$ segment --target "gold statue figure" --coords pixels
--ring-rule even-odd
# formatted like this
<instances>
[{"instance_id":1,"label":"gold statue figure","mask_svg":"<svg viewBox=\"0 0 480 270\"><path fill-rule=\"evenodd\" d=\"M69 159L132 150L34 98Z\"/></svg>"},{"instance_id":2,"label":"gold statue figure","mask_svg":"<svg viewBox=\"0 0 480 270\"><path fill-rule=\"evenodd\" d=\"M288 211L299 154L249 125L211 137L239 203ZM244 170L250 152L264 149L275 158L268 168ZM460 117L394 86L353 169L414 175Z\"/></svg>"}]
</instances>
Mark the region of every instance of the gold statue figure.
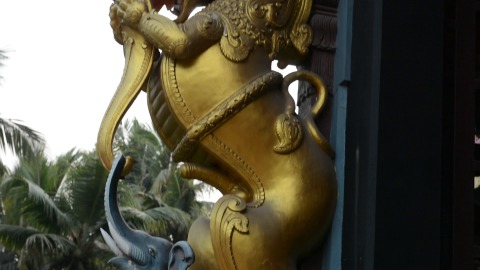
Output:
<instances>
[{"instance_id":1,"label":"gold statue figure","mask_svg":"<svg viewBox=\"0 0 480 270\"><path fill-rule=\"evenodd\" d=\"M313 118L321 112L326 96L325 86L318 76L302 70L284 77L270 69L272 61L277 59L280 66L299 63L306 54L312 39L311 29L306 25L311 6L311 0L215 0L198 13L188 18L196 0L184 0L182 12L175 22L157 13L147 0L118 0L111 6L110 17L115 39L124 46L126 64L122 80L105 114L98 137L98 152L106 168L112 168L112 142L115 131L124 114L141 89L147 92L149 109L155 130L173 154L174 161L183 162L181 173L186 178L201 180L217 188L224 196L217 201L210 218L198 219L191 227L188 240L195 254L195 262L189 269L220 270L295 270L300 260L319 247L331 221L336 203L337 191L335 170L332 160L334 153L329 144L315 126ZM317 89L318 99L310 115L301 118L296 115L294 102L287 90L289 84L296 80L307 80ZM123 174L127 174L134 161L128 158Z\"/></svg>"}]
</instances>

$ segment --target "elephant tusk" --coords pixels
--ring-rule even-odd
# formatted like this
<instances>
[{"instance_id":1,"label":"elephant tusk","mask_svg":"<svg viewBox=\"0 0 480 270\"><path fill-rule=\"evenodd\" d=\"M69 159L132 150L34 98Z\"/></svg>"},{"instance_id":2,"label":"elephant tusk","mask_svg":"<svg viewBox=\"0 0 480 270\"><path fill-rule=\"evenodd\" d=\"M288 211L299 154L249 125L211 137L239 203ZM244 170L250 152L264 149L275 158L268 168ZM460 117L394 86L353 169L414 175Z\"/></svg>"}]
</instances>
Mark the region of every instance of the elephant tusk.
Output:
<instances>
[{"instance_id":1,"label":"elephant tusk","mask_svg":"<svg viewBox=\"0 0 480 270\"><path fill-rule=\"evenodd\" d=\"M136 245L129 242L118 232L117 233L116 227L109 223L109 226L112 237L114 240L120 251L127 257L131 260L133 261L140 266L144 266L147 265L147 258L146 254L139 249Z\"/></svg>"},{"instance_id":2,"label":"elephant tusk","mask_svg":"<svg viewBox=\"0 0 480 270\"><path fill-rule=\"evenodd\" d=\"M115 226L109 222L108 223L110 230L111 235L114 241L119 249L122 253L123 254L130 255L130 246L129 242L125 240L123 236L116 230L116 226Z\"/></svg>"},{"instance_id":3,"label":"elephant tusk","mask_svg":"<svg viewBox=\"0 0 480 270\"><path fill-rule=\"evenodd\" d=\"M123 256L123 254L116 244L114 240L112 238L106 231L101 228L100 229L101 233L103 237L103 238L110 249L115 255L119 256Z\"/></svg>"}]
</instances>

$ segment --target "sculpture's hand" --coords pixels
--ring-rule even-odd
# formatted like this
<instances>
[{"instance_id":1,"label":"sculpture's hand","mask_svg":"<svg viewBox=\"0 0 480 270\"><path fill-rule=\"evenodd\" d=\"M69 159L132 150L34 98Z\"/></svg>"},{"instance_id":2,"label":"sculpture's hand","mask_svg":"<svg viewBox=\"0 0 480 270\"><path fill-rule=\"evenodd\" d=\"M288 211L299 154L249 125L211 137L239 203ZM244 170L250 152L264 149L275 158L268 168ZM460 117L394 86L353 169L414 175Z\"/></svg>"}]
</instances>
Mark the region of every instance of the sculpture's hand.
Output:
<instances>
[{"instance_id":1,"label":"sculpture's hand","mask_svg":"<svg viewBox=\"0 0 480 270\"><path fill-rule=\"evenodd\" d=\"M112 4L110 7L110 11L109 15L110 19L110 25L112 28L114 35L114 39L119 43L122 45L123 45L123 40L121 32L121 20L117 15L117 8L116 4Z\"/></svg>"},{"instance_id":2,"label":"sculpture's hand","mask_svg":"<svg viewBox=\"0 0 480 270\"><path fill-rule=\"evenodd\" d=\"M138 29L138 24L143 15L147 12L147 7L146 3L142 0L118 0L111 6L110 11L111 25L113 29L115 34L119 33L119 29L121 25L127 25L134 29Z\"/></svg>"}]
</instances>

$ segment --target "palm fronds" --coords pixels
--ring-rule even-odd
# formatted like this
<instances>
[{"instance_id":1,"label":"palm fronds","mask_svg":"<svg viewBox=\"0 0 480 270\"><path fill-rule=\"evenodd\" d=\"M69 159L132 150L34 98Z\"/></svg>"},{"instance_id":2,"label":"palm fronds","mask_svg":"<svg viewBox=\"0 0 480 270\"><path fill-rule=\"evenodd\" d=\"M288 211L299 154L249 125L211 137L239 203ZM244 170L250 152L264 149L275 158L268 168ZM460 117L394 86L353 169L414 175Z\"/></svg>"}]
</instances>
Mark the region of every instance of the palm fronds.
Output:
<instances>
[{"instance_id":1,"label":"palm fronds","mask_svg":"<svg viewBox=\"0 0 480 270\"><path fill-rule=\"evenodd\" d=\"M33 229L25 228L19 226L0 224L0 240L3 245L10 250L14 251L21 255L19 265L27 266L32 264L36 266L40 265L39 260L44 264L46 258L59 257L64 257L73 253L77 246L71 241L61 236L54 234L48 234L42 233Z\"/></svg>"},{"instance_id":2,"label":"palm fronds","mask_svg":"<svg viewBox=\"0 0 480 270\"><path fill-rule=\"evenodd\" d=\"M0 180L2 176L9 172L9 170L7 166L3 163L1 159L0 160Z\"/></svg>"},{"instance_id":3,"label":"palm fronds","mask_svg":"<svg viewBox=\"0 0 480 270\"><path fill-rule=\"evenodd\" d=\"M0 50L0 68L4 66L5 66L5 60L8 59L7 53L8 52L4 50ZM3 77L3 76L0 75L0 82L2 81Z\"/></svg>"},{"instance_id":4,"label":"palm fronds","mask_svg":"<svg viewBox=\"0 0 480 270\"><path fill-rule=\"evenodd\" d=\"M6 173L0 184L0 193L5 214L0 225L0 244L18 252L19 264L26 269L107 269L106 262L112 255L100 240L99 227L106 228L104 208L104 190L108 172L104 169L95 152L78 152L73 149L51 162L44 156L43 146L33 143L30 147L28 142L30 130L22 130L16 121L6 121L0 118L1 141L0 150L15 146L10 146L15 139L30 148L26 149L18 148L16 153L26 154L19 158L19 165L11 172ZM170 153L151 129L135 120L126 123L117 136L116 148L136 158L137 164L127 179L120 182L118 189L118 197L124 218L131 227L143 230L152 235L163 237L174 241L185 240L192 221L202 214L203 205L195 200L196 193L201 186L180 177L176 169L176 165L170 161ZM7 134L16 129L14 136L7 140ZM14 123L13 128L7 125ZM21 147L17 142L16 147Z\"/></svg>"},{"instance_id":5,"label":"palm fronds","mask_svg":"<svg viewBox=\"0 0 480 270\"><path fill-rule=\"evenodd\" d=\"M16 251L19 257L19 264L26 269L83 269L106 269L106 261L108 250L102 249L95 244L99 236L99 220L104 220L103 199L103 191L107 174L93 153L77 153L73 150L62 156L58 163L50 163L44 159L42 155L34 155L34 160L21 159L20 163L13 173L4 179L0 186L5 213L4 222L0 227L0 243ZM46 192L45 188L51 189L52 192Z\"/></svg>"},{"instance_id":6,"label":"palm fronds","mask_svg":"<svg viewBox=\"0 0 480 270\"><path fill-rule=\"evenodd\" d=\"M46 192L50 195L54 194L58 188L59 184L62 179L63 175L60 175L56 164L49 162L42 148L34 151L30 157L21 157L20 162L21 166L16 166L14 169L13 174L16 178L20 178L27 179L41 187Z\"/></svg>"},{"instance_id":7,"label":"palm fronds","mask_svg":"<svg viewBox=\"0 0 480 270\"><path fill-rule=\"evenodd\" d=\"M35 149L41 148L45 142L43 137L40 133L25 125L21 123L21 121L12 119L8 119L0 117L0 150L4 152L9 149L18 156L29 156L34 153Z\"/></svg>"},{"instance_id":8,"label":"palm fronds","mask_svg":"<svg viewBox=\"0 0 480 270\"><path fill-rule=\"evenodd\" d=\"M39 232L33 229L24 228L19 226L3 224L0 224L0 240L3 246L11 250L20 251L23 247L29 237L35 234L38 234Z\"/></svg>"},{"instance_id":9,"label":"palm fronds","mask_svg":"<svg viewBox=\"0 0 480 270\"><path fill-rule=\"evenodd\" d=\"M71 241L63 237L56 234L46 234L38 233L32 235L28 237L23 248L25 250L31 255L41 256L45 256L46 254L53 255L66 255L71 254L76 249L76 245Z\"/></svg>"},{"instance_id":10,"label":"palm fronds","mask_svg":"<svg viewBox=\"0 0 480 270\"><path fill-rule=\"evenodd\" d=\"M80 220L90 226L95 225L100 220L104 220L104 192L106 180L108 176L108 171L106 171L95 153L87 153L82 156L79 162L72 167L68 176L68 180L70 184L71 197L69 201L76 219Z\"/></svg>"},{"instance_id":11,"label":"palm fronds","mask_svg":"<svg viewBox=\"0 0 480 270\"><path fill-rule=\"evenodd\" d=\"M164 205L143 211L133 208L121 208L122 215L124 218L133 228L142 230L152 235L169 239L173 241L183 240L187 238L189 228L192 222L191 216L187 213L179 209L165 205Z\"/></svg>"},{"instance_id":12,"label":"palm fronds","mask_svg":"<svg viewBox=\"0 0 480 270\"><path fill-rule=\"evenodd\" d=\"M34 227L44 232L54 232L58 233L71 225L72 221L69 216L60 210L53 199L40 187L36 184L23 178L12 177L6 180L0 186L0 190L3 194L3 200L5 212L10 213L14 211L18 213L17 215L5 215L5 221L11 224L22 225L22 220L28 220L29 225Z\"/></svg>"}]
</instances>

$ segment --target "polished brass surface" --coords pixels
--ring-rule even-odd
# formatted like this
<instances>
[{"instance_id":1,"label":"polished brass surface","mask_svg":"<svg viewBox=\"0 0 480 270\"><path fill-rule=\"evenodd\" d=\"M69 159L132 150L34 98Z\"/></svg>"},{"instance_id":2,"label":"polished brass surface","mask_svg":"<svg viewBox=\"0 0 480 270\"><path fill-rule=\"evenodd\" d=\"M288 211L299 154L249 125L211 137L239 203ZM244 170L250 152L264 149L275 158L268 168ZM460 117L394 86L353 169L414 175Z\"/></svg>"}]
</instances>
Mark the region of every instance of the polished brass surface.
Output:
<instances>
[{"instance_id":1,"label":"polished brass surface","mask_svg":"<svg viewBox=\"0 0 480 270\"><path fill-rule=\"evenodd\" d=\"M335 171L332 160L334 153L328 142L315 126L313 120L321 111L327 95L323 81L315 74L304 71L295 72L283 78L279 73L271 71L271 61L277 59L280 66L298 63L307 52L312 36L310 28L306 25L311 5L311 0L215 0L202 11L185 20L186 16L175 22L157 13L141 0L119 0L112 5L110 15L115 39L124 45L126 58L125 75L106 113L99 132L98 151L105 166L109 169L112 162L111 142L118 123L142 87L147 92L149 109L155 129L172 153L175 160L184 162L181 172L184 177L201 180L218 188L224 195L215 205L211 217L198 220L191 227L188 240L196 255L196 261L189 269L239 269L244 270L297 269L297 263L320 245L331 221L336 202L337 191ZM317 89L318 99L310 114L301 119L295 112L295 105L287 90L289 84L296 80L307 80ZM188 2L190 11L195 0Z\"/></svg>"}]
</instances>

